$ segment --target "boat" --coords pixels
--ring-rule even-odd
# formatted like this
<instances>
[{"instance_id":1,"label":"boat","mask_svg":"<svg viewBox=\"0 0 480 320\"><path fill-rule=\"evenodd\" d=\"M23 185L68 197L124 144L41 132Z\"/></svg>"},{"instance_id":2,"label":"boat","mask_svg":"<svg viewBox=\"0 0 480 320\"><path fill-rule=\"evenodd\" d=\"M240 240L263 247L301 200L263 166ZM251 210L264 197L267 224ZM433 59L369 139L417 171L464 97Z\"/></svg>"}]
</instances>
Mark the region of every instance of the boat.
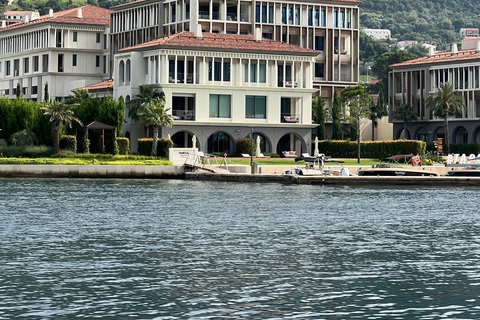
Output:
<instances>
[{"instance_id":1,"label":"boat","mask_svg":"<svg viewBox=\"0 0 480 320\"><path fill-rule=\"evenodd\" d=\"M388 164L379 164L371 166L373 167L368 169L358 171L358 176L430 176L430 177L434 176L438 176L438 173L424 170L405 168L401 166Z\"/></svg>"},{"instance_id":2,"label":"boat","mask_svg":"<svg viewBox=\"0 0 480 320\"><path fill-rule=\"evenodd\" d=\"M451 170L447 172L445 176L464 177L480 177L480 165L468 165L459 170Z\"/></svg>"}]
</instances>

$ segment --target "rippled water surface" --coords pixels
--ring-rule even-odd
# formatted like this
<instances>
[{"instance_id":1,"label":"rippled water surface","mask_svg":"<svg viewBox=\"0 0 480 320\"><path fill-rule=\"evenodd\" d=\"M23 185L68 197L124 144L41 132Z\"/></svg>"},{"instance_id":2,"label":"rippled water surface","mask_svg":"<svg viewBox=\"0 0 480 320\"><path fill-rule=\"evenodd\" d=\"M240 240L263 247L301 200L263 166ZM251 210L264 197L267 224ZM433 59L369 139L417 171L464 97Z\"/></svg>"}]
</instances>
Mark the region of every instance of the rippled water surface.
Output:
<instances>
[{"instance_id":1,"label":"rippled water surface","mask_svg":"<svg viewBox=\"0 0 480 320\"><path fill-rule=\"evenodd\" d=\"M190 182L186 181L70 180L5 180L0 181L0 319L343 319L480 319L480 250L478 188L428 188L332 187Z\"/></svg>"}]
</instances>

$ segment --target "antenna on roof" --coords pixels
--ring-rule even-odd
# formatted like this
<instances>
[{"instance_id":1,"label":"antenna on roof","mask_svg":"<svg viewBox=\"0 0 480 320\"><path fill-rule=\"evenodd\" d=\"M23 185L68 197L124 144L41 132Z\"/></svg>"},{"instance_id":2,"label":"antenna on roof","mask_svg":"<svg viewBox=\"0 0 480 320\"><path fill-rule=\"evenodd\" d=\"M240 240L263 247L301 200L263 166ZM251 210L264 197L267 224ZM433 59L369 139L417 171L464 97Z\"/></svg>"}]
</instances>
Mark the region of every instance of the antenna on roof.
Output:
<instances>
[{"instance_id":1,"label":"antenna on roof","mask_svg":"<svg viewBox=\"0 0 480 320\"><path fill-rule=\"evenodd\" d=\"M257 43L258 42L262 41L262 34L261 29L257 27L258 28L255 28L254 39Z\"/></svg>"},{"instance_id":2,"label":"antenna on roof","mask_svg":"<svg viewBox=\"0 0 480 320\"><path fill-rule=\"evenodd\" d=\"M435 48L434 46L430 46L429 49L428 56L431 57L435 56Z\"/></svg>"},{"instance_id":3,"label":"antenna on roof","mask_svg":"<svg viewBox=\"0 0 480 320\"><path fill-rule=\"evenodd\" d=\"M452 45L452 49L451 53L452 55L457 54L458 54L458 48L456 43L453 43Z\"/></svg>"},{"instance_id":4,"label":"antenna on roof","mask_svg":"<svg viewBox=\"0 0 480 320\"><path fill-rule=\"evenodd\" d=\"M202 30L202 26L199 24L197 24L196 27L194 35L196 38L201 39L203 38Z\"/></svg>"},{"instance_id":5,"label":"antenna on roof","mask_svg":"<svg viewBox=\"0 0 480 320\"><path fill-rule=\"evenodd\" d=\"M81 19L82 18L83 18L82 8L78 8L77 14L77 18Z\"/></svg>"},{"instance_id":6,"label":"antenna on roof","mask_svg":"<svg viewBox=\"0 0 480 320\"><path fill-rule=\"evenodd\" d=\"M2 29L6 28L6 21L4 20L2 20L1 27Z\"/></svg>"}]
</instances>

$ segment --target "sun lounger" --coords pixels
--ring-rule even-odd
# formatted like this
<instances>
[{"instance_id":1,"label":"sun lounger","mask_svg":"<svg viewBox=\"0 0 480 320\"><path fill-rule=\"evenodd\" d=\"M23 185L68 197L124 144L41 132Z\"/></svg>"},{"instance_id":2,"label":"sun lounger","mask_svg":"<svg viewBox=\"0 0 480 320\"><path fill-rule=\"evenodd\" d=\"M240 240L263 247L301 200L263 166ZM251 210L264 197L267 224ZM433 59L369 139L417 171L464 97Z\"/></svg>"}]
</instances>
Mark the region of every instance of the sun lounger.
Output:
<instances>
[{"instance_id":1,"label":"sun lounger","mask_svg":"<svg viewBox=\"0 0 480 320\"><path fill-rule=\"evenodd\" d=\"M240 154L243 156L241 157L248 158L252 157L248 154Z\"/></svg>"},{"instance_id":2,"label":"sun lounger","mask_svg":"<svg viewBox=\"0 0 480 320\"><path fill-rule=\"evenodd\" d=\"M295 158L297 157L296 152L297 151L283 151L283 154L285 158Z\"/></svg>"}]
</instances>

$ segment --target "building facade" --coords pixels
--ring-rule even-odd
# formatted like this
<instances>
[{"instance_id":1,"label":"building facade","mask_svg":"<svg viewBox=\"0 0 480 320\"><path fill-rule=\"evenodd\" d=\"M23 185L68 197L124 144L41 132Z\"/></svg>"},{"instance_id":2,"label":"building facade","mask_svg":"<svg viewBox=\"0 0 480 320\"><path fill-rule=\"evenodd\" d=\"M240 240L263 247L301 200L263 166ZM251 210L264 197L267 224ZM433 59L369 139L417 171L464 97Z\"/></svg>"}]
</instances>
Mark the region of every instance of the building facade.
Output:
<instances>
[{"instance_id":1,"label":"building facade","mask_svg":"<svg viewBox=\"0 0 480 320\"><path fill-rule=\"evenodd\" d=\"M477 42L477 48L473 49L458 51L455 44L451 52L435 52L431 50L428 56L389 66L392 70L389 75L389 113L390 120L393 124L393 131L394 139L405 137L431 142L436 139L445 137L443 119L434 116L432 110L427 109L425 104L428 94L434 91L440 83L447 82L452 83L456 91L461 92L465 101L465 107L461 115L449 119L449 130L451 143L480 143L480 42ZM394 119L393 113L401 103L408 104L413 107L417 117L416 121L408 123L407 132L403 132L403 122Z\"/></svg>"},{"instance_id":2,"label":"building facade","mask_svg":"<svg viewBox=\"0 0 480 320\"><path fill-rule=\"evenodd\" d=\"M255 30L260 28L262 37L318 51L312 75L313 85L317 91L315 95L320 94L330 106L333 96L333 90L339 91L348 86L358 84L359 74L359 0L345 0L293 1L289 2L277 1L211 0L177 0L173 1L139 0L129 3L112 7L111 24L111 56L123 48L136 45L162 37L185 31L194 32L199 24L203 32L223 34L234 34L253 35Z\"/></svg>"},{"instance_id":3,"label":"building facade","mask_svg":"<svg viewBox=\"0 0 480 320\"><path fill-rule=\"evenodd\" d=\"M367 28L363 29L363 31L367 35L377 40L386 40L391 38L391 31L388 29L370 29Z\"/></svg>"},{"instance_id":4,"label":"building facade","mask_svg":"<svg viewBox=\"0 0 480 320\"><path fill-rule=\"evenodd\" d=\"M27 19L22 22L0 28L0 93L10 98L15 98L18 83L24 98L42 102L44 96L44 86L48 83L50 99L61 99L70 95L72 89L83 87L107 79L109 75L109 54L108 41L110 10L88 5L82 7L55 13L51 10L48 15L42 16L32 20Z\"/></svg>"},{"instance_id":5,"label":"building facade","mask_svg":"<svg viewBox=\"0 0 480 320\"><path fill-rule=\"evenodd\" d=\"M311 152L311 131L316 125L312 123L312 102L314 68L317 51L262 38L259 29L256 36L248 35L203 33L200 26L195 33L186 31L145 43L119 50L114 59L114 97L124 96L127 102L137 95L142 84L165 93L166 106L174 116L174 127L162 129L161 137L170 136L176 147L197 147L201 151L234 154L236 139L260 136L262 153L280 153L284 151ZM130 121L127 113L124 131L130 139L135 152L137 138L146 136L144 125ZM197 146L192 146L192 139L195 134Z\"/></svg>"}]
</instances>

